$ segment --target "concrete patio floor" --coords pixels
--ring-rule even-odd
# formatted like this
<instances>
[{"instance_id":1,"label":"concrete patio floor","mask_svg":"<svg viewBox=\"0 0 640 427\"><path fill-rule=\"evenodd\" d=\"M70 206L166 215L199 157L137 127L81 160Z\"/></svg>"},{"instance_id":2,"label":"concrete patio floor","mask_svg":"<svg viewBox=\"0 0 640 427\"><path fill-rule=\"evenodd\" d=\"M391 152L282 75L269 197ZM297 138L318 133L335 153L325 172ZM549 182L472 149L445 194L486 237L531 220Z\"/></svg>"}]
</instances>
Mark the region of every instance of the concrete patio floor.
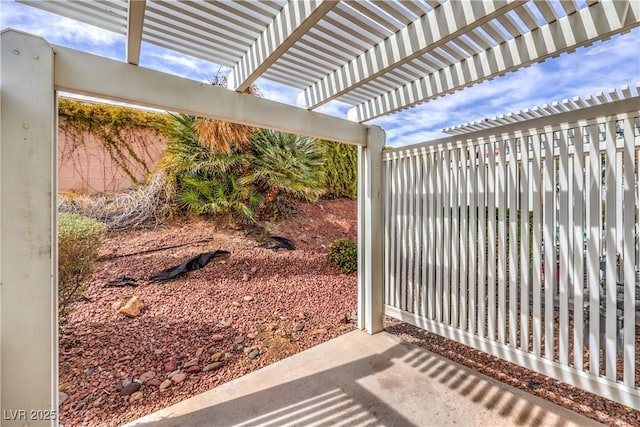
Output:
<instances>
[{"instance_id":1,"label":"concrete patio floor","mask_svg":"<svg viewBox=\"0 0 640 427\"><path fill-rule=\"evenodd\" d=\"M544 400L489 378L386 333L371 336L362 331L354 331L162 410L128 424L134 426L355 426L383 425L396 427L411 426L578 426L599 425L594 421Z\"/></svg>"}]
</instances>

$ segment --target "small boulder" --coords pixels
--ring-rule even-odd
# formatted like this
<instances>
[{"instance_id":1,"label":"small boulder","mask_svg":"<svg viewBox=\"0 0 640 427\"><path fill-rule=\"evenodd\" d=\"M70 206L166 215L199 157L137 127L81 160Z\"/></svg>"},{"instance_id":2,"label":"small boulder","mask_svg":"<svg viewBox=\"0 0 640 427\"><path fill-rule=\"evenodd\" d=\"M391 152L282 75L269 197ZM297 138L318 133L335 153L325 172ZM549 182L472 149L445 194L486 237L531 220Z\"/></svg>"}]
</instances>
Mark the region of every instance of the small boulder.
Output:
<instances>
[{"instance_id":1,"label":"small boulder","mask_svg":"<svg viewBox=\"0 0 640 427\"><path fill-rule=\"evenodd\" d=\"M216 334L212 335L211 339L216 342L222 341L224 339L223 335L219 334Z\"/></svg>"},{"instance_id":2,"label":"small boulder","mask_svg":"<svg viewBox=\"0 0 640 427\"><path fill-rule=\"evenodd\" d=\"M172 381L168 379L167 379L160 384L159 388L161 392L166 390L172 385Z\"/></svg>"},{"instance_id":3,"label":"small boulder","mask_svg":"<svg viewBox=\"0 0 640 427\"><path fill-rule=\"evenodd\" d=\"M68 399L68 395L67 394L63 392L59 392L59 405L61 405Z\"/></svg>"},{"instance_id":4,"label":"small boulder","mask_svg":"<svg viewBox=\"0 0 640 427\"><path fill-rule=\"evenodd\" d=\"M172 381L175 383L179 383L183 382L186 378L186 374L183 372L181 372L171 377L171 381Z\"/></svg>"},{"instance_id":5,"label":"small boulder","mask_svg":"<svg viewBox=\"0 0 640 427\"><path fill-rule=\"evenodd\" d=\"M156 374L155 373L154 371L148 371L139 376L139 378L142 383L145 383L150 380L154 378Z\"/></svg>"},{"instance_id":6,"label":"small boulder","mask_svg":"<svg viewBox=\"0 0 640 427\"><path fill-rule=\"evenodd\" d=\"M199 361L198 357L191 359L184 363L183 366L185 369L193 366L198 365Z\"/></svg>"},{"instance_id":7,"label":"small boulder","mask_svg":"<svg viewBox=\"0 0 640 427\"><path fill-rule=\"evenodd\" d=\"M198 348L195 354L198 359L201 355L202 357L203 351L204 353L204 349L203 347L199 347L201 348Z\"/></svg>"},{"instance_id":8,"label":"small boulder","mask_svg":"<svg viewBox=\"0 0 640 427\"><path fill-rule=\"evenodd\" d=\"M139 391L132 393L129 399L129 403L133 403L140 400L144 397L143 393Z\"/></svg>"},{"instance_id":9,"label":"small boulder","mask_svg":"<svg viewBox=\"0 0 640 427\"><path fill-rule=\"evenodd\" d=\"M248 357L251 359L256 359L260 354L260 350L256 349L254 349L248 353Z\"/></svg>"},{"instance_id":10,"label":"small boulder","mask_svg":"<svg viewBox=\"0 0 640 427\"><path fill-rule=\"evenodd\" d=\"M180 371L182 370L178 369L177 370L170 372L167 376L168 379L170 379L176 375L182 372Z\"/></svg>"},{"instance_id":11,"label":"small boulder","mask_svg":"<svg viewBox=\"0 0 640 427\"><path fill-rule=\"evenodd\" d=\"M128 300L126 304L120 308L117 312L128 317L135 317L140 314L140 311L144 308L144 304L141 299L137 296L133 296L132 298Z\"/></svg>"},{"instance_id":12,"label":"small boulder","mask_svg":"<svg viewBox=\"0 0 640 427\"><path fill-rule=\"evenodd\" d=\"M294 327L294 331L299 332L303 330L304 328L304 324L300 322L297 322Z\"/></svg>"},{"instance_id":13,"label":"small boulder","mask_svg":"<svg viewBox=\"0 0 640 427\"><path fill-rule=\"evenodd\" d=\"M246 296L242 298L244 299L243 300L247 302L253 301L254 297L253 299L253 296Z\"/></svg>"},{"instance_id":14,"label":"small boulder","mask_svg":"<svg viewBox=\"0 0 640 427\"><path fill-rule=\"evenodd\" d=\"M198 365L195 365L188 367L186 370L187 373L195 373L200 372L200 367Z\"/></svg>"},{"instance_id":15,"label":"small boulder","mask_svg":"<svg viewBox=\"0 0 640 427\"><path fill-rule=\"evenodd\" d=\"M215 370L220 368L225 365L221 362L215 362L207 365L203 368L203 372L207 372Z\"/></svg>"},{"instance_id":16,"label":"small boulder","mask_svg":"<svg viewBox=\"0 0 640 427\"><path fill-rule=\"evenodd\" d=\"M170 361L165 364L165 372L171 372L176 370L177 368L177 363L175 359L171 359Z\"/></svg>"},{"instance_id":17,"label":"small boulder","mask_svg":"<svg viewBox=\"0 0 640 427\"><path fill-rule=\"evenodd\" d=\"M148 387L158 387L160 386L162 382L158 379L154 378L145 382L144 385Z\"/></svg>"},{"instance_id":18,"label":"small boulder","mask_svg":"<svg viewBox=\"0 0 640 427\"><path fill-rule=\"evenodd\" d=\"M212 362L216 362L220 360L222 358L223 354L220 352L218 352L211 355L210 359Z\"/></svg>"},{"instance_id":19,"label":"small boulder","mask_svg":"<svg viewBox=\"0 0 640 427\"><path fill-rule=\"evenodd\" d=\"M138 391L141 387L141 384L140 384L136 382L131 382L131 383L121 389L120 394L122 396L129 396L134 393Z\"/></svg>"},{"instance_id":20,"label":"small boulder","mask_svg":"<svg viewBox=\"0 0 640 427\"><path fill-rule=\"evenodd\" d=\"M244 274L242 278L242 279L244 282L248 282L250 279L250 278L249 274Z\"/></svg>"}]
</instances>

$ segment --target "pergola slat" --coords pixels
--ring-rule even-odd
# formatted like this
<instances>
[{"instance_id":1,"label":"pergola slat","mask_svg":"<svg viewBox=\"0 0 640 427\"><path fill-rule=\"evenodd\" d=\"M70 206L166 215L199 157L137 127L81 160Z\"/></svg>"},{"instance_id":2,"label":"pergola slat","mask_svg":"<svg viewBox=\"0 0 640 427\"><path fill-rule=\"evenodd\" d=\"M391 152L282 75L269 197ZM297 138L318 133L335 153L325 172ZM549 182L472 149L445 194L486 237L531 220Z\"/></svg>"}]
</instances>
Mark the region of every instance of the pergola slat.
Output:
<instances>
[{"instance_id":1,"label":"pergola slat","mask_svg":"<svg viewBox=\"0 0 640 427\"><path fill-rule=\"evenodd\" d=\"M139 63L141 43L142 41L144 17L145 16L146 0L141 0L137 1L129 0L128 5L127 34L126 54L126 59L128 63L136 65Z\"/></svg>"},{"instance_id":2,"label":"pergola slat","mask_svg":"<svg viewBox=\"0 0 640 427\"><path fill-rule=\"evenodd\" d=\"M618 33L627 31L640 25L640 5L636 2L598 2L573 14L569 15L479 54L442 69L436 72L379 96L368 100L349 110L348 117L352 120L365 121L427 101L517 69L584 46Z\"/></svg>"},{"instance_id":3,"label":"pergola slat","mask_svg":"<svg viewBox=\"0 0 640 427\"><path fill-rule=\"evenodd\" d=\"M477 2L465 0L458 2L447 2L412 23L335 71L329 74L320 81L314 83L301 94L301 98L307 108L315 108L378 76L434 49L470 30L517 6L517 2L505 1Z\"/></svg>"},{"instance_id":4,"label":"pergola slat","mask_svg":"<svg viewBox=\"0 0 640 427\"><path fill-rule=\"evenodd\" d=\"M333 8L337 5L336 1L330 0L320 1L312 0L303 2L291 0L283 8L233 68L228 78L228 87L241 92L245 90L262 74L273 64L311 28Z\"/></svg>"}]
</instances>

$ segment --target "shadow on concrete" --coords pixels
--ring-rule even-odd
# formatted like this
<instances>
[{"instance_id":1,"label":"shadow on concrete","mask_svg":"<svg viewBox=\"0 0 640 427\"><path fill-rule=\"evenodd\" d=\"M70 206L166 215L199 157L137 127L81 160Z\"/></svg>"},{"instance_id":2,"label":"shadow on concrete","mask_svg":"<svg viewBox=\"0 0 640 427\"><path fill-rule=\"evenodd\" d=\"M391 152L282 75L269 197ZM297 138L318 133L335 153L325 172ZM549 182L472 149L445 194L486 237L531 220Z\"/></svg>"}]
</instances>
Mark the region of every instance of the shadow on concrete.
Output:
<instances>
[{"instance_id":1,"label":"shadow on concrete","mask_svg":"<svg viewBox=\"0 0 640 427\"><path fill-rule=\"evenodd\" d=\"M379 353L371 350L371 346L361 353L366 356L338 364L331 360L335 352L354 350L334 345L328 352L315 351L311 358L293 360L297 355L261 370L272 369L268 375L261 377L259 371L191 399L191 404L180 403L131 424L138 427L161 426L262 426L274 427L286 425L345 426L385 425L394 427L444 425L497 425L558 426L591 424L589 420L536 397L489 379L453 362L410 344L396 341L389 344L391 338L386 338ZM340 340L362 332L354 332L332 341ZM373 338L354 336L361 340Z\"/></svg>"}]
</instances>

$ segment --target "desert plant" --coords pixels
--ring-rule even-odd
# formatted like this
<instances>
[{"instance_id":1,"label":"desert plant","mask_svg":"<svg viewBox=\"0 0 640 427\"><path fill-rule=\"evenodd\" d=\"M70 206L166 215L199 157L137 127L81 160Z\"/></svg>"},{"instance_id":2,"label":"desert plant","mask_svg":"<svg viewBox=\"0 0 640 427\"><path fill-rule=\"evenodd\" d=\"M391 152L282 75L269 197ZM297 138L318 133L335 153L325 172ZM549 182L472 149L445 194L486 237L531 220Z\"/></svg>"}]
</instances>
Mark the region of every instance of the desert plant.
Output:
<instances>
[{"instance_id":1,"label":"desert plant","mask_svg":"<svg viewBox=\"0 0 640 427\"><path fill-rule=\"evenodd\" d=\"M269 209L274 209L278 213L278 198L306 200L316 202L324 190L324 179L322 151L316 140L287 133L262 129L257 131L252 139L252 154L249 158L251 166L247 174L242 177L241 183L254 185L258 192L266 196L258 212L259 217Z\"/></svg>"},{"instance_id":2,"label":"desert plant","mask_svg":"<svg viewBox=\"0 0 640 427\"><path fill-rule=\"evenodd\" d=\"M328 259L331 264L346 273L351 273L357 271L357 244L349 239L340 239L331 242L328 248Z\"/></svg>"},{"instance_id":3,"label":"desert plant","mask_svg":"<svg viewBox=\"0 0 640 427\"><path fill-rule=\"evenodd\" d=\"M58 217L58 298L59 321L61 325L65 323L70 310L70 305L84 290L84 283L93 271L97 259L98 249L101 244L105 231L104 225L90 218L74 214L60 213Z\"/></svg>"},{"instance_id":4,"label":"desert plant","mask_svg":"<svg viewBox=\"0 0 640 427\"><path fill-rule=\"evenodd\" d=\"M325 160L324 167L326 192L322 197L329 198L341 198L345 197L350 199L355 200L357 196L357 146L329 141L322 141L321 146Z\"/></svg>"}]
</instances>

